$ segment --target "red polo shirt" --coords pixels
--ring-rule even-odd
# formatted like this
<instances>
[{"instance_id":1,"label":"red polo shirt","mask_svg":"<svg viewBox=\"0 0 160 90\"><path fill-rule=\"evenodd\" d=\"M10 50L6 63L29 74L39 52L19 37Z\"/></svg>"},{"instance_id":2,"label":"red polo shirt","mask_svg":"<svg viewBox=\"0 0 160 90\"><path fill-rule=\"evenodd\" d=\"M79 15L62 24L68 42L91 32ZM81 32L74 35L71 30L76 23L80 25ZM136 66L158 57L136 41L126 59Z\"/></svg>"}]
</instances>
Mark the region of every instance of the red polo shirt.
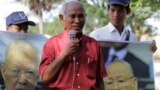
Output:
<instances>
[{"instance_id":1,"label":"red polo shirt","mask_svg":"<svg viewBox=\"0 0 160 90\"><path fill-rule=\"evenodd\" d=\"M66 61L61 70L58 76L56 81L51 81L49 84L49 90L99 90L99 87L97 87L97 78L104 78L102 77L106 76L106 72L103 59L102 54L100 47L95 40L87 36L83 35L82 38L82 44L78 52L77 54L76 52L76 62L75 67L73 63L72 57L66 58ZM43 50L42 59L40 65L39 72L41 77L43 77L43 74L48 65L52 63L55 59L66 46L67 44L70 40L68 32L64 30L64 32L63 33L53 37L48 40L45 45Z\"/></svg>"}]
</instances>

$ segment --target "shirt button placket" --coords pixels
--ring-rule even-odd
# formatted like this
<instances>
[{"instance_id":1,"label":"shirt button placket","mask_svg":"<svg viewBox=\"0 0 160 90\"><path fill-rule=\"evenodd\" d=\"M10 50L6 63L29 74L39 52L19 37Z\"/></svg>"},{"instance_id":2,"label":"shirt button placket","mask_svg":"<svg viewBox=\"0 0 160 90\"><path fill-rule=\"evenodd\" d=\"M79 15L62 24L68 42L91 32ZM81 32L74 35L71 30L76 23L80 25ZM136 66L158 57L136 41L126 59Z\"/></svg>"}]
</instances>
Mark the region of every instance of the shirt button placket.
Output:
<instances>
[{"instance_id":1,"label":"shirt button placket","mask_svg":"<svg viewBox=\"0 0 160 90\"><path fill-rule=\"evenodd\" d=\"M79 63L80 62L75 63L78 65Z\"/></svg>"},{"instance_id":2,"label":"shirt button placket","mask_svg":"<svg viewBox=\"0 0 160 90\"><path fill-rule=\"evenodd\" d=\"M78 73L77 76L78 77L81 75Z\"/></svg>"},{"instance_id":3,"label":"shirt button placket","mask_svg":"<svg viewBox=\"0 0 160 90\"><path fill-rule=\"evenodd\" d=\"M77 75L76 73L77 79L80 75L78 71L77 70ZM78 86L78 82L76 86L77 86L77 89L80 89L81 88L79 84ZM76 64L79 65L79 62L77 60Z\"/></svg>"}]
</instances>

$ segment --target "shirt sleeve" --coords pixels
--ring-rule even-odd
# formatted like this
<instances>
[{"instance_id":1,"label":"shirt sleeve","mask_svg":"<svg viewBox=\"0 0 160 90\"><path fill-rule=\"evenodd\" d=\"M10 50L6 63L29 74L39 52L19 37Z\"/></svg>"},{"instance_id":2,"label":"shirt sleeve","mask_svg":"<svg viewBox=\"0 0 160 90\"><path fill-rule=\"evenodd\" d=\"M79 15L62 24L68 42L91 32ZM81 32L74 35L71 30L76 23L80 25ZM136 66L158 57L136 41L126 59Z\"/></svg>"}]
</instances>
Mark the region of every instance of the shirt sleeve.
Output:
<instances>
[{"instance_id":1,"label":"shirt sleeve","mask_svg":"<svg viewBox=\"0 0 160 90\"><path fill-rule=\"evenodd\" d=\"M54 48L53 50L54 46L53 42L50 38L45 44L43 48L41 60L39 68L39 74L42 78L43 76L43 74L45 70L48 66L51 62L52 63L55 57L54 56Z\"/></svg>"}]
</instances>

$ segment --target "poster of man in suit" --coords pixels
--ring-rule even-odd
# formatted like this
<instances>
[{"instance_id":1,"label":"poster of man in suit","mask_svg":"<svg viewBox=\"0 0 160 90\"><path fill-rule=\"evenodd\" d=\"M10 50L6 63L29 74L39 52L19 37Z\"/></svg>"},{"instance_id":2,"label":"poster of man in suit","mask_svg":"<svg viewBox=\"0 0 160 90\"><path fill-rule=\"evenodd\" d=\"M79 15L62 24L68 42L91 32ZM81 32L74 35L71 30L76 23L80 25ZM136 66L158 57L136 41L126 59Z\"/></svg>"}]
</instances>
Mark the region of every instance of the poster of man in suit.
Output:
<instances>
[{"instance_id":1,"label":"poster of man in suit","mask_svg":"<svg viewBox=\"0 0 160 90\"><path fill-rule=\"evenodd\" d=\"M154 84L153 71L153 64L151 48L150 48L151 43L149 42L125 42L107 41L99 41L100 46L102 47L102 51L104 58L105 65L106 69L107 71L107 69L111 63L115 61L115 60L124 61L131 65L131 67L133 71L134 76L137 78L138 84L138 90L143 89L143 90L147 88L152 88L149 90L155 90ZM116 69L119 70L119 68L117 65ZM149 86L151 87L148 87Z\"/></svg>"}]
</instances>

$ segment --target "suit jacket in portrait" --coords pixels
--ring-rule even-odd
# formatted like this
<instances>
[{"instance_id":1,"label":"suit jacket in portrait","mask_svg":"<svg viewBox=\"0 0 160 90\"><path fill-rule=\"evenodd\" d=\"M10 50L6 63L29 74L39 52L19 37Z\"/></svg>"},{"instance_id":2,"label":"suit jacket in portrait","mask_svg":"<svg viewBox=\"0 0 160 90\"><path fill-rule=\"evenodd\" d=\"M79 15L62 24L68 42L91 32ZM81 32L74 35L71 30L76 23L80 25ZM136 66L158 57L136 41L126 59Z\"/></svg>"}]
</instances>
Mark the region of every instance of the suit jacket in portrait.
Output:
<instances>
[{"instance_id":1,"label":"suit jacket in portrait","mask_svg":"<svg viewBox=\"0 0 160 90\"><path fill-rule=\"evenodd\" d=\"M150 74L149 76L149 65L148 65L144 62L131 53L129 52L127 52L127 53L123 60L127 61L132 67L135 77L140 78L149 78ZM104 55L105 64L107 61L107 60L109 53L109 49L111 48L107 47L102 47L103 57ZM107 69L107 66L106 67ZM117 68L118 70L118 67Z\"/></svg>"}]
</instances>

